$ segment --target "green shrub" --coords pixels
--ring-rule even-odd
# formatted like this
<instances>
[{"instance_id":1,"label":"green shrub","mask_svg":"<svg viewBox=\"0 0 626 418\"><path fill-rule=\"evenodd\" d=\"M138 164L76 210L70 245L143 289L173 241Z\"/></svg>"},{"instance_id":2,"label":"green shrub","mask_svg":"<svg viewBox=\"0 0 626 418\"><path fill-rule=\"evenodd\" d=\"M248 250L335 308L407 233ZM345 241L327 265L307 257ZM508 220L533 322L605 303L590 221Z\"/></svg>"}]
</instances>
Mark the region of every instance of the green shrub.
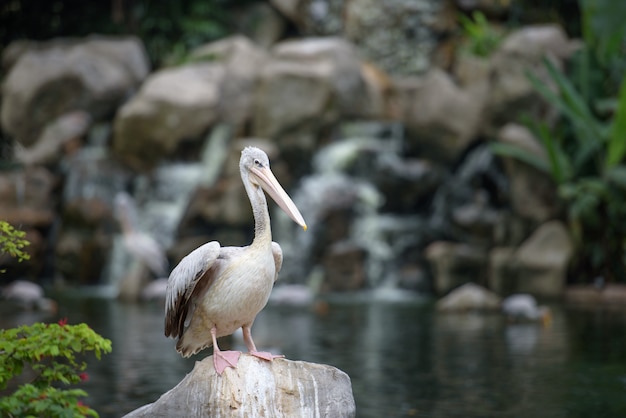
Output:
<instances>
[{"instance_id":1,"label":"green shrub","mask_svg":"<svg viewBox=\"0 0 626 418\"><path fill-rule=\"evenodd\" d=\"M57 324L38 323L0 331L0 389L6 389L9 382L22 374L25 367L29 367L34 375L30 382L19 386L13 393L0 399L0 417L71 417L98 416L97 412L82 403L79 399L88 396L84 390L75 388L67 388L89 378L85 371L87 364L76 356L92 351L99 360L103 353L111 352L111 341L100 336L85 324L68 325L64 319Z\"/></svg>"},{"instance_id":2,"label":"green shrub","mask_svg":"<svg viewBox=\"0 0 626 418\"><path fill-rule=\"evenodd\" d=\"M474 11L470 17L462 14L458 17L460 23L463 29L466 42L467 50L473 55L480 57L488 57L498 46L502 38L502 34L491 25L483 13L479 11Z\"/></svg>"},{"instance_id":3,"label":"green shrub","mask_svg":"<svg viewBox=\"0 0 626 418\"><path fill-rule=\"evenodd\" d=\"M493 150L497 153L517 158L549 174L557 185L559 196L566 208L566 217L578 251L573 267L574 274L590 279L601 276L610 281L626 282L626 168L624 161L626 154L626 79L624 75L626 60L623 50L626 32L623 25L626 18L626 3L603 0L581 0L583 15L583 32L585 43L571 62L569 76L563 73L546 57L544 61L552 86L546 84L529 72L528 76L535 88L563 116L556 126L550 126L543 121L526 119L526 123L543 145L548 157L546 162L525 151L506 144L493 144Z\"/></svg>"}]
</instances>

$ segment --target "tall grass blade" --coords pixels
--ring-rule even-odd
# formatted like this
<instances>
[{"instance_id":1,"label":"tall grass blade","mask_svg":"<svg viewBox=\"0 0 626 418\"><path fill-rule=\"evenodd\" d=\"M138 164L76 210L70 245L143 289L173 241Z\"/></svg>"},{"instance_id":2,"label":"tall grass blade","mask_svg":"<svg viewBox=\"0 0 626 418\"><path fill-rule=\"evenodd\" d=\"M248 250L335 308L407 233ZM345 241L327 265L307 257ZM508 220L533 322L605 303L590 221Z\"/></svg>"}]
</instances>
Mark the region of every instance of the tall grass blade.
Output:
<instances>
[{"instance_id":1,"label":"tall grass blade","mask_svg":"<svg viewBox=\"0 0 626 418\"><path fill-rule=\"evenodd\" d=\"M617 109L614 117L609 136L609 141L607 149L606 164L607 167L611 167L623 161L626 151L626 77L622 82L620 89Z\"/></svg>"},{"instance_id":2,"label":"tall grass blade","mask_svg":"<svg viewBox=\"0 0 626 418\"><path fill-rule=\"evenodd\" d=\"M527 123L533 134L540 139L548 156L549 168L550 173L557 184L562 184L571 179L573 171L571 162L555 137L551 135L547 125L544 123L538 123L529 120Z\"/></svg>"},{"instance_id":3,"label":"tall grass blade","mask_svg":"<svg viewBox=\"0 0 626 418\"><path fill-rule=\"evenodd\" d=\"M551 174L549 165L546 160L527 150L515 145L498 142L496 143L491 143L490 148L493 153L497 155L514 158L536 168L540 171Z\"/></svg>"}]
</instances>

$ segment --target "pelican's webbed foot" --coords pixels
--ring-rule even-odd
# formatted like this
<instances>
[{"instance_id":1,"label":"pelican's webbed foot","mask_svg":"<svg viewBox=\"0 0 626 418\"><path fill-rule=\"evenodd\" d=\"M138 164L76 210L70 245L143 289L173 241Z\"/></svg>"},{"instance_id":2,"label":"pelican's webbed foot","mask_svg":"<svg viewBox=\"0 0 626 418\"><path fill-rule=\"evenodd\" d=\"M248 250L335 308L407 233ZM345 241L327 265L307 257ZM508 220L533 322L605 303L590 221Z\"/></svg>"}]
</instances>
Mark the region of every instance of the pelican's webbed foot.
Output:
<instances>
[{"instance_id":1,"label":"pelican's webbed foot","mask_svg":"<svg viewBox=\"0 0 626 418\"><path fill-rule=\"evenodd\" d=\"M238 362L239 358L241 354L239 351L228 351L214 350L213 359L216 372L221 375L226 368L229 367L235 368Z\"/></svg>"},{"instance_id":2,"label":"pelican's webbed foot","mask_svg":"<svg viewBox=\"0 0 626 418\"><path fill-rule=\"evenodd\" d=\"M237 351L224 351L220 350L217 341L217 331L216 327L211 328L211 333L213 345L213 357L214 367L219 376L221 375L226 368L229 367L235 368L238 362L241 352Z\"/></svg>"}]
</instances>

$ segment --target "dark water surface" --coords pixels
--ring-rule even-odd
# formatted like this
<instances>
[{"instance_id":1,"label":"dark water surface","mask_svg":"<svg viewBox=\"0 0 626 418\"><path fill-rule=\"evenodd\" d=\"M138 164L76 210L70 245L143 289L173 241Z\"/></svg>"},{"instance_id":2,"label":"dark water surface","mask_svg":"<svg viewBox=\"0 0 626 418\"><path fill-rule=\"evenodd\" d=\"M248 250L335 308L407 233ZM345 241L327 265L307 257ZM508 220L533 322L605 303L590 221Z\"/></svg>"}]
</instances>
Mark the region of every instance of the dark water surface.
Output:
<instances>
[{"instance_id":1,"label":"dark water surface","mask_svg":"<svg viewBox=\"0 0 626 418\"><path fill-rule=\"evenodd\" d=\"M258 348L286 355L289 359L331 364L350 374L359 418L424 417L626 417L626 307L617 309L553 306L554 320L548 329L535 324L508 324L499 314L437 314L430 303L406 303L353 301L331 301L323 314L306 309L268 306L258 317L252 332ZM163 336L163 309L158 304L128 304L106 299L76 298L62 301L59 316L45 319L33 313L3 315L0 322L3 327L36 320L54 320L67 316L70 323L86 322L113 342L113 352L98 362L91 362L88 369L90 380L84 385L91 397L85 402L95 408L103 418L118 417L142 405L155 401L161 394L175 386L193 367L194 362L210 354L208 350L193 359L183 359L174 351L174 341ZM243 349L243 344L235 338L232 343L236 349Z\"/></svg>"}]
</instances>

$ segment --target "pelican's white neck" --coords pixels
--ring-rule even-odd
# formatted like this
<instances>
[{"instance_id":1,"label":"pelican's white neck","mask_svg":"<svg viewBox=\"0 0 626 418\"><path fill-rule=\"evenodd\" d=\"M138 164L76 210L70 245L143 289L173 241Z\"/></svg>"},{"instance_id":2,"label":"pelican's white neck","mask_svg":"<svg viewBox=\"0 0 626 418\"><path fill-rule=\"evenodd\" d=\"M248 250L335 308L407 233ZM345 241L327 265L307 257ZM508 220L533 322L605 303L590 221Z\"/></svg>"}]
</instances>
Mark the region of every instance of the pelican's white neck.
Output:
<instances>
[{"instance_id":1,"label":"pelican's white neck","mask_svg":"<svg viewBox=\"0 0 626 418\"><path fill-rule=\"evenodd\" d=\"M255 224L255 234L252 246L265 245L272 242L271 226L268 206L266 197L264 192L260 186L252 184L249 179L247 173L242 172L242 180L252 207Z\"/></svg>"}]
</instances>

